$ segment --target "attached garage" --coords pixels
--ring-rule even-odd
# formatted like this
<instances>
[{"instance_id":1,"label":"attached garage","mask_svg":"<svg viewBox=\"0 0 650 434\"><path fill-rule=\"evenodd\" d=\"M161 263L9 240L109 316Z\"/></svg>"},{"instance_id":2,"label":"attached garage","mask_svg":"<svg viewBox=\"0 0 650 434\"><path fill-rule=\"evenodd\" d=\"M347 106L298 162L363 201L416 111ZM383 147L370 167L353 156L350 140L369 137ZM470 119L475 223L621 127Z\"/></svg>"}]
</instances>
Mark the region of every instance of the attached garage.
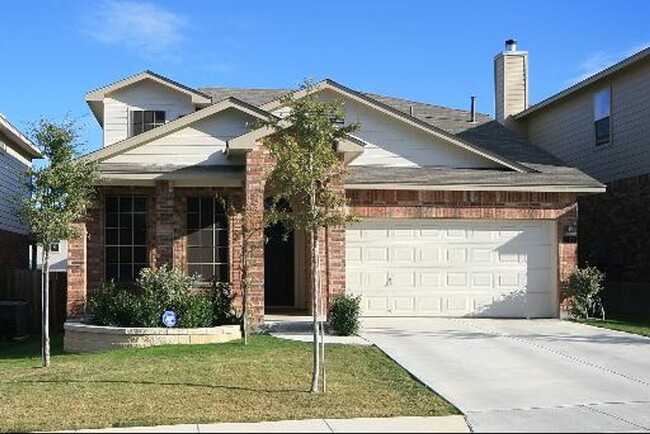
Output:
<instances>
[{"instance_id":1,"label":"attached garage","mask_svg":"<svg viewBox=\"0 0 650 434\"><path fill-rule=\"evenodd\" d=\"M348 292L362 296L362 310L364 316L476 316L499 317L557 317L556 263L557 259L556 227L554 220L481 220L459 219L365 219L361 222L349 224L346 229L346 279Z\"/></svg>"}]
</instances>

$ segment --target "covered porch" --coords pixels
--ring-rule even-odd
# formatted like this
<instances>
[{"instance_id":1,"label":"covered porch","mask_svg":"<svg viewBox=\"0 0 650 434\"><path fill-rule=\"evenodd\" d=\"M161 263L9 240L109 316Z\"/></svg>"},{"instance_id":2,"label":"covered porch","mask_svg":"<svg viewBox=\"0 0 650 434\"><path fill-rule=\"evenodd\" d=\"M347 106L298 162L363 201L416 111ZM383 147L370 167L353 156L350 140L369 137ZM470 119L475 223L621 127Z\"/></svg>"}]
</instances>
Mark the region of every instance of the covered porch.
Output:
<instances>
[{"instance_id":1,"label":"covered porch","mask_svg":"<svg viewBox=\"0 0 650 434\"><path fill-rule=\"evenodd\" d=\"M265 196L262 163L256 155L259 151L251 151L246 156L245 166L224 166L150 174L147 180L140 169L138 174L112 171L103 166L103 183L97 186L96 204L90 211L90 219L78 224L84 235L69 242L67 318L82 317L86 314L86 304L93 290L108 280L127 283L133 281L141 268L168 266L176 267L188 274L200 274L204 282L215 276L220 280L231 284L235 294L236 309L242 310L242 263L244 254L248 255L248 275L250 279L250 301L255 322L260 322L268 312L279 314L290 313L310 314L310 239L305 233L289 233L286 237L279 225L263 228L264 202ZM344 227L324 230L321 264L325 303L344 289ZM252 229L244 236L244 212Z\"/></svg>"}]
</instances>

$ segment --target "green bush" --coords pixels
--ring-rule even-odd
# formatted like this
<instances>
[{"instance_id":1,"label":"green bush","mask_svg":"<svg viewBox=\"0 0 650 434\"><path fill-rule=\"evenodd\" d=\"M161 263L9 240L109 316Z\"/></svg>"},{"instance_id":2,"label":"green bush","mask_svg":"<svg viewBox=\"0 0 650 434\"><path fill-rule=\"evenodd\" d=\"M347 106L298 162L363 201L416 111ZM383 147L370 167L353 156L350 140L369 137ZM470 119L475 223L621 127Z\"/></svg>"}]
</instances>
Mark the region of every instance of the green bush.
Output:
<instances>
[{"instance_id":1,"label":"green bush","mask_svg":"<svg viewBox=\"0 0 650 434\"><path fill-rule=\"evenodd\" d=\"M339 295L334 300L330 308L329 315L329 326L336 334L346 336L357 334L360 325L359 320L361 298L359 296L343 295Z\"/></svg>"},{"instance_id":2,"label":"green bush","mask_svg":"<svg viewBox=\"0 0 650 434\"><path fill-rule=\"evenodd\" d=\"M233 305L234 297L234 293L230 285L227 283L220 282L213 278L211 290L212 312L212 321L215 326L220 325L239 324L240 320L235 311Z\"/></svg>"},{"instance_id":3,"label":"green bush","mask_svg":"<svg viewBox=\"0 0 650 434\"><path fill-rule=\"evenodd\" d=\"M140 307L140 303L138 297L134 294L130 292L121 290L114 282L109 282L94 290L90 298L88 306L92 316L94 324L109 326L127 326L134 322Z\"/></svg>"},{"instance_id":4,"label":"green bush","mask_svg":"<svg viewBox=\"0 0 650 434\"><path fill-rule=\"evenodd\" d=\"M205 327L239 323L233 307L233 296L229 284L213 282L211 292L196 292L193 288L198 284L194 277L186 276L179 270L164 266L158 269L143 269L135 282L135 286L121 287L111 281L94 290L89 301L89 310L92 323L98 325L130 327L162 327L162 313L167 310L173 310L178 316L178 327L188 328Z\"/></svg>"},{"instance_id":5,"label":"green bush","mask_svg":"<svg viewBox=\"0 0 650 434\"><path fill-rule=\"evenodd\" d=\"M604 320L604 309L599 295L603 288L602 283L604 279L604 274L595 267L588 267L575 270L569 277L565 293L572 300L570 312L571 316L577 319L583 319L595 315L600 315Z\"/></svg>"}]
</instances>

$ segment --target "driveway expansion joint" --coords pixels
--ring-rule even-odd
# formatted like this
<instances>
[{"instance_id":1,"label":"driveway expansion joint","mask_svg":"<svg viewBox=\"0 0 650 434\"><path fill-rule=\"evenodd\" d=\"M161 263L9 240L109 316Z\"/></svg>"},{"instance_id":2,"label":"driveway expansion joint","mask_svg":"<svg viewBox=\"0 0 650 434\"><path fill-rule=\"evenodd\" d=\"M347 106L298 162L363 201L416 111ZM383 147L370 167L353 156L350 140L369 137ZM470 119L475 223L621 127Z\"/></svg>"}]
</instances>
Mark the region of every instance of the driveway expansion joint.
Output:
<instances>
[{"instance_id":1,"label":"driveway expansion joint","mask_svg":"<svg viewBox=\"0 0 650 434\"><path fill-rule=\"evenodd\" d=\"M646 386L650 387L650 382L639 379L614 370L565 353L561 351L553 349L530 340L510 335L506 333L475 325L461 319L455 318L450 318L450 321L456 322L494 336L519 342L549 353L560 356L570 361L594 368Z\"/></svg>"}]
</instances>

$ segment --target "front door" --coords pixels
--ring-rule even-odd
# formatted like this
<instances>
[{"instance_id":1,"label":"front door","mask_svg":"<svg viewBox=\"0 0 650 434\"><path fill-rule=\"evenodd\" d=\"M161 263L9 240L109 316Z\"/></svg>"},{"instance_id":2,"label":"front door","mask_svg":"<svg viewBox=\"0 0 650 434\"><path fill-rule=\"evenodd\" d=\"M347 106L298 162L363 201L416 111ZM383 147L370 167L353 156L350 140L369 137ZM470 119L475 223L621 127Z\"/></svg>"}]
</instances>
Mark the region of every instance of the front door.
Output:
<instances>
[{"instance_id":1,"label":"front door","mask_svg":"<svg viewBox=\"0 0 650 434\"><path fill-rule=\"evenodd\" d=\"M282 224L275 224L265 229L266 242L264 251L265 263L265 306L270 307L294 307L295 303L294 270L294 237L292 232L285 236L285 231Z\"/></svg>"}]
</instances>

